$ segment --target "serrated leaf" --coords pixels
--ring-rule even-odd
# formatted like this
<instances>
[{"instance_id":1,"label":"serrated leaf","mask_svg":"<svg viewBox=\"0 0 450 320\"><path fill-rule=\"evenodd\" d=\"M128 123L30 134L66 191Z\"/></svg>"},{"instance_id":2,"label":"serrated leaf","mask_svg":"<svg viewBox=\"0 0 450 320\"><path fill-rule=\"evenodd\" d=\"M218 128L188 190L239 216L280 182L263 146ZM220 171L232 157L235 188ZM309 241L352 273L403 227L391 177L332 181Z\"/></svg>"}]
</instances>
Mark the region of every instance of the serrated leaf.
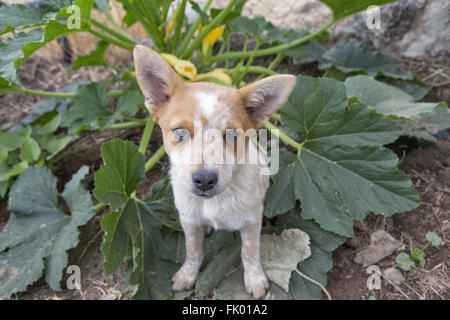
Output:
<instances>
[{"instance_id":1,"label":"serrated leaf","mask_svg":"<svg viewBox=\"0 0 450 320\"><path fill-rule=\"evenodd\" d=\"M333 47L322 56L322 60L318 67L321 69L325 69L333 67L344 73L363 73L375 77L381 75L397 79L407 80L411 80L415 77L412 74L402 71L399 63L383 55L378 52L367 49L362 44L351 38L341 38L334 47Z\"/></svg>"},{"instance_id":2,"label":"serrated leaf","mask_svg":"<svg viewBox=\"0 0 450 320\"><path fill-rule=\"evenodd\" d=\"M12 212L7 224L0 234L0 298L8 298L11 294L25 290L27 286L39 279L44 272L46 282L55 290L60 290L60 282L63 270L67 263L67 250L77 245L79 232L78 227L86 223L95 215L89 192L85 190L80 182L88 172L88 167L82 167L66 185L62 197L65 201L72 215L66 215L59 207L57 198L56 179L46 167L31 167L18 178L11 188L9 198L8 209Z\"/></svg>"},{"instance_id":3,"label":"serrated leaf","mask_svg":"<svg viewBox=\"0 0 450 320\"><path fill-rule=\"evenodd\" d=\"M282 213L272 201L283 198L283 194L295 195L294 199L300 199L302 207L302 218L315 220L324 229L345 236L351 236L353 232L353 219L362 220L369 211L386 215L413 209L419 204L419 198L408 177L396 169L398 158L381 145L394 141L401 133L400 127L390 120L377 113L372 112L364 105L355 103L348 108L344 84L331 79L316 79L299 76L292 94L280 111L282 124L291 135L297 135L303 140L301 151L297 157L291 155L289 164L281 167L278 173L273 177L274 183L268 191L265 215L270 217ZM291 200L284 209L293 207L295 201Z\"/></svg>"},{"instance_id":4,"label":"serrated leaf","mask_svg":"<svg viewBox=\"0 0 450 320\"><path fill-rule=\"evenodd\" d=\"M42 27L37 27L26 33L20 33L0 43L0 92L6 92L14 90L14 87L20 87L17 77L16 69L26 58L49 42L60 37L70 34L86 30L89 26L90 18L90 11L94 0L77 0L72 3L80 8L80 29L73 28L65 22L73 13L68 12L67 7L63 8L56 14ZM47 1L48 5L56 10L57 5L61 1L56 0L52 1ZM70 4L66 0L65 4Z\"/></svg>"},{"instance_id":5,"label":"serrated leaf","mask_svg":"<svg viewBox=\"0 0 450 320\"><path fill-rule=\"evenodd\" d=\"M77 131L81 128L86 127L91 130L104 128L106 126L113 123L121 117L119 113L114 113L106 107L107 95L107 84L104 82L100 82L96 83L91 83L81 88L77 93L74 105L72 105L66 113L62 125L68 127L69 127L69 133L73 133Z\"/></svg>"},{"instance_id":6,"label":"serrated leaf","mask_svg":"<svg viewBox=\"0 0 450 320\"><path fill-rule=\"evenodd\" d=\"M418 261L421 266L424 266L425 264L425 254L423 250L418 248L414 248L411 252L411 258L414 260Z\"/></svg>"},{"instance_id":7,"label":"serrated leaf","mask_svg":"<svg viewBox=\"0 0 450 320\"><path fill-rule=\"evenodd\" d=\"M334 19L337 20L353 14L362 11L366 10L369 6L374 5L382 5L393 2L398 0L360 0L356 1L342 0L319 0L326 4L333 12Z\"/></svg>"},{"instance_id":8,"label":"serrated leaf","mask_svg":"<svg viewBox=\"0 0 450 320\"><path fill-rule=\"evenodd\" d=\"M8 151L12 151L16 149L21 147L24 141L24 137L23 137L19 135L15 134L5 131L0 131L0 148L3 150Z\"/></svg>"},{"instance_id":9,"label":"serrated leaf","mask_svg":"<svg viewBox=\"0 0 450 320\"><path fill-rule=\"evenodd\" d=\"M32 136L28 136L24 138L24 141L21 147L20 158L24 161L28 162L29 163L36 161L41 153L41 150L36 140L31 137Z\"/></svg>"},{"instance_id":10,"label":"serrated leaf","mask_svg":"<svg viewBox=\"0 0 450 320\"><path fill-rule=\"evenodd\" d=\"M25 170L28 168L28 164L25 160L15 164L11 167L5 166L6 170L3 171L0 175L0 182L4 182L8 180L12 177L18 176L19 175Z\"/></svg>"},{"instance_id":11,"label":"serrated leaf","mask_svg":"<svg viewBox=\"0 0 450 320\"><path fill-rule=\"evenodd\" d=\"M426 240L431 243L434 247L439 248L439 247L442 243L443 242L441 237L439 237L436 233L432 232L427 232L426 236Z\"/></svg>"},{"instance_id":12,"label":"serrated leaf","mask_svg":"<svg viewBox=\"0 0 450 320\"><path fill-rule=\"evenodd\" d=\"M414 266L414 261L412 261L410 255L407 254L407 253L401 252L403 253L398 254L395 261L399 267L405 271L410 271Z\"/></svg>"},{"instance_id":13,"label":"serrated leaf","mask_svg":"<svg viewBox=\"0 0 450 320\"><path fill-rule=\"evenodd\" d=\"M97 43L97 45L96 49L91 52L90 54L83 56L78 56L76 60L74 62L72 68L72 70L76 70L83 66L106 66L107 64L104 59L104 55L109 46L109 43L105 41L102 40Z\"/></svg>"},{"instance_id":14,"label":"serrated leaf","mask_svg":"<svg viewBox=\"0 0 450 320\"><path fill-rule=\"evenodd\" d=\"M94 175L95 183L94 196L100 201L111 206L113 210L121 208L128 200L131 194L135 191L138 184L145 173L145 157L139 152L137 147L130 141L122 141L115 139L111 141L103 144L101 148L101 155L104 163L98 171Z\"/></svg>"},{"instance_id":15,"label":"serrated leaf","mask_svg":"<svg viewBox=\"0 0 450 320\"><path fill-rule=\"evenodd\" d=\"M53 6L45 6L45 7L29 5L18 4L2 5L0 8L0 34L2 34L10 31L23 29L29 27L41 25L55 18L58 11L67 6L74 1L58 0L53 0Z\"/></svg>"},{"instance_id":16,"label":"serrated leaf","mask_svg":"<svg viewBox=\"0 0 450 320\"><path fill-rule=\"evenodd\" d=\"M117 106L117 111L124 115L130 116L134 116L139 109L139 106L144 104L144 98L135 80L131 80L129 85L125 88L121 97L119 98Z\"/></svg>"},{"instance_id":17,"label":"serrated leaf","mask_svg":"<svg viewBox=\"0 0 450 320\"><path fill-rule=\"evenodd\" d=\"M233 32L239 32L254 36L259 36L263 31L266 28L267 22L263 17L250 18L243 16L239 16L230 21L226 26Z\"/></svg>"},{"instance_id":18,"label":"serrated leaf","mask_svg":"<svg viewBox=\"0 0 450 320\"><path fill-rule=\"evenodd\" d=\"M203 297L209 295L219 284L231 270L235 268L239 264L240 260L241 245L240 241L235 240L232 244L224 247L220 250L214 258L201 272L195 286L195 293L196 297Z\"/></svg>"},{"instance_id":19,"label":"serrated leaf","mask_svg":"<svg viewBox=\"0 0 450 320\"><path fill-rule=\"evenodd\" d=\"M404 134L406 135L424 139L432 141L437 141L435 136L439 131L444 130L450 128L450 111L445 104L439 104L431 113L422 114L418 120L414 121L410 121L402 120L398 122L404 130Z\"/></svg>"},{"instance_id":20,"label":"serrated leaf","mask_svg":"<svg viewBox=\"0 0 450 320\"><path fill-rule=\"evenodd\" d=\"M407 119L417 119L421 114L433 111L438 105L438 103L415 102L412 96L397 88L376 80L369 76L359 75L358 76L350 77L345 80L345 84L348 98L355 96L361 101L378 112L388 116L390 116Z\"/></svg>"},{"instance_id":21,"label":"serrated leaf","mask_svg":"<svg viewBox=\"0 0 450 320\"><path fill-rule=\"evenodd\" d=\"M104 241L101 248L105 259L104 269L107 274L113 273L123 261L126 256L132 257L131 264L130 284L136 285L133 297L135 299L166 299L170 297L170 280L171 272L167 268L167 264L160 260L160 256L168 249L161 235L162 224L157 220L158 215L174 211L172 195L166 190L170 180L166 179L155 184L157 192L151 194L144 203L131 199L126 202L122 209L104 216L101 222L102 228L105 232Z\"/></svg>"}]
</instances>

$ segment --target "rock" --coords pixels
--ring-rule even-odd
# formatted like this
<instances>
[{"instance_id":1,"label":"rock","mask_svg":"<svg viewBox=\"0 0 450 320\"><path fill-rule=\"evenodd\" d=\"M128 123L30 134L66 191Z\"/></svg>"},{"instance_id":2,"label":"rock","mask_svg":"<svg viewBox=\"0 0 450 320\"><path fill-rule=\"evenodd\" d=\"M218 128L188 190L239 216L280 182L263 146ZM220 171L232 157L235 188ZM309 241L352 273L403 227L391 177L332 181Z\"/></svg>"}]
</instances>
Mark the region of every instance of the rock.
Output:
<instances>
[{"instance_id":1,"label":"rock","mask_svg":"<svg viewBox=\"0 0 450 320\"><path fill-rule=\"evenodd\" d=\"M384 278L397 285L399 285L406 280L401 272L401 271L394 267L389 267L391 268L385 269L382 273Z\"/></svg>"},{"instance_id":2,"label":"rock","mask_svg":"<svg viewBox=\"0 0 450 320\"><path fill-rule=\"evenodd\" d=\"M440 56L446 57L450 55L450 2L446 0L405 0L386 5L381 7L380 13L381 21L381 29L376 29L372 30L368 29L366 24L367 16L366 12L359 13L347 19L338 26L335 31L335 36L349 36L354 37L366 44L376 48L386 55L409 58L434 58Z\"/></svg>"},{"instance_id":3,"label":"rock","mask_svg":"<svg viewBox=\"0 0 450 320\"><path fill-rule=\"evenodd\" d=\"M393 238L390 234L383 230L379 230L374 232L371 236L371 244L365 249L356 253L354 261L364 266L372 265L385 258L391 255L402 243Z\"/></svg>"}]
</instances>

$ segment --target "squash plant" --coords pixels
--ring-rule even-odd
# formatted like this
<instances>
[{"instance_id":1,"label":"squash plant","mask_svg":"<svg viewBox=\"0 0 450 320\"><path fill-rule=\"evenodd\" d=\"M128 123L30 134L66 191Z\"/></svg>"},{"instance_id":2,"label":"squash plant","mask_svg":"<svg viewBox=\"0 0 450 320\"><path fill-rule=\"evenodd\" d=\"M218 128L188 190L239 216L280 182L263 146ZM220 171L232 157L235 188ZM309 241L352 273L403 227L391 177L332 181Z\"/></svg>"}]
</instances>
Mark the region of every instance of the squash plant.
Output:
<instances>
[{"instance_id":1,"label":"squash plant","mask_svg":"<svg viewBox=\"0 0 450 320\"><path fill-rule=\"evenodd\" d=\"M104 268L107 274L114 273L123 262L127 263L130 284L134 286L133 299L167 299L173 297L170 287L170 278L184 258L183 238L167 177L154 184L150 195L142 200L135 195L137 185L165 154L163 145L146 160L145 155L155 124L152 118L138 119L135 115L144 102L134 77L132 60L126 70L109 65L103 57L109 45L133 50L136 43L116 21L112 28L90 16L95 9L110 19L107 0L42 0L45 6L39 8L17 4L0 6L0 34L16 31L0 44L0 94L20 92L47 97L35 105L32 115L0 134L0 195L8 198L9 222L0 233L0 299L21 292L43 275L51 288L59 290L63 270L67 263L67 251L78 243L78 228L106 206L111 210L102 217ZM394 0L321 0L333 10L334 18L315 32L280 29L261 17L250 19L240 15L246 0L231 0L224 9L210 9L212 0L208 0L202 8L194 1L151 0L118 0L127 12L122 22L128 26L140 22L152 41L152 45L186 81L209 81L228 86L241 86L247 73L263 76L276 74L275 68L285 59L292 59L298 63L317 61L329 78L314 78L298 76L295 88L286 104L266 125L287 147L280 150L280 169L273 177L267 196L263 232L280 232L288 228L300 228L309 235L312 255L299 264L289 283L289 291L280 296L287 299L320 299L327 272L332 266L332 251L353 235L353 220L362 220L370 212L387 216L413 209L419 205L419 198L408 177L397 169L398 157L383 146L396 140L404 131L397 120L420 122L423 115L438 112L448 119L448 110L442 105L416 102L420 97L413 93L426 91L418 77L400 70L397 63L350 40L343 40L328 51L320 44L333 24L344 17L364 10L370 5L383 5ZM115 69L120 74L108 82L74 84L58 92L41 91L23 87L17 76L17 68L33 53L51 41L78 32L87 32L99 38L96 49L87 55L77 57L73 67L101 65ZM110 130L143 127L140 145L115 139L102 145L101 152L104 163L96 173L94 195L99 202L95 207L80 181L88 171L83 166L66 185L60 199L56 189L56 179L46 166L51 167L53 157L84 130ZM236 234L218 231L206 239L204 268L192 293L199 298L211 295L232 279L224 277L239 264L239 240ZM241 33L244 38L242 51L231 51L233 33ZM111 81L128 81L124 90L108 90ZM274 56L267 67L255 64L255 57ZM188 4L199 14L191 24L185 14ZM114 110L107 107L107 99L119 97ZM65 211L58 200L67 203ZM280 291L275 284L270 290Z\"/></svg>"}]
</instances>

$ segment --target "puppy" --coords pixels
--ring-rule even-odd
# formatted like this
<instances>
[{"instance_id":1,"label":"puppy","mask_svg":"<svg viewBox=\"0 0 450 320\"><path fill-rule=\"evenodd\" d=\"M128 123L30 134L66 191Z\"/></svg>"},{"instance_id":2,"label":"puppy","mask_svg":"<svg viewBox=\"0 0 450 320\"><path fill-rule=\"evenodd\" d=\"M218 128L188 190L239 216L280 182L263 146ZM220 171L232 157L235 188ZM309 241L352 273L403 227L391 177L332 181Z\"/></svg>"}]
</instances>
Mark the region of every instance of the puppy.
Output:
<instances>
[{"instance_id":1,"label":"puppy","mask_svg":"<svg viewBox=\"0 0 450 320\"><path fill-rule=\"evenodd\" d=\"M269 185L268 169L264 159L250 138L262 126L269 115L277 110L285 103L295 84L295 77L291 75L278 75L269 77L240 89L226 87L211 83L202 82L190 83L183 80L159 54L144 46L137 46L134 51L134 58L137 81L145 98L145 105L162 130L165 148L170 158L170 173L175 202L186 238L186 259L179 271L173 277L173 290L180 291L191 289L194 285L203 260L202 245L206 228L223 229L232 231L239 230L242 242L241 256L244 269L244 280L246 291L256 298L262 298L270 285L260 262L260 235L265 194Z\"/></svg>"}]
</instances>

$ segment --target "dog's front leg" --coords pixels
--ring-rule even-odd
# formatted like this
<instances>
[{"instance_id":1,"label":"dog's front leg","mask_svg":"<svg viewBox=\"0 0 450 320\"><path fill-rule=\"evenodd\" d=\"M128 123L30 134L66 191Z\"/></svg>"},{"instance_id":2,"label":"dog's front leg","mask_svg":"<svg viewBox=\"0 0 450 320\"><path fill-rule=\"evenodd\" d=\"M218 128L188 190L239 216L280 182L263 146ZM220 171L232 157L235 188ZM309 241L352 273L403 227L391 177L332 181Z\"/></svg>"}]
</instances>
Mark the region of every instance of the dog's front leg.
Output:
<instances>
[{"instance_id":1,"label":"dog's front leg","mask_svg":"<svg viewBox=\"0 0 450 320\"><path fill-rule=\"evenodd\" d=\"M258 221L245 227L240 231L242 242L241 256L244 268L244 278L245 288L247 292L257 298L262 298L265 294L269 286L269 282L262 267L260 259L260 235L262 219L262 216L256 220Z\"/></svg>"},{"instance_id":2,"label":"dog's front leg","mask_svg":"<svg viewBox=\"0 0 450 320\"><path fill-rule=\"evenodd\" d=\"M188 224L182 222L182 225L185 237L186 253L185 262L172 279L172 289L175 291L183 291L191 289L194 285L197 278L200 267L203 260L203 250L202 248L205 231L205 227Z\"/></svg>"}]
</instances>

